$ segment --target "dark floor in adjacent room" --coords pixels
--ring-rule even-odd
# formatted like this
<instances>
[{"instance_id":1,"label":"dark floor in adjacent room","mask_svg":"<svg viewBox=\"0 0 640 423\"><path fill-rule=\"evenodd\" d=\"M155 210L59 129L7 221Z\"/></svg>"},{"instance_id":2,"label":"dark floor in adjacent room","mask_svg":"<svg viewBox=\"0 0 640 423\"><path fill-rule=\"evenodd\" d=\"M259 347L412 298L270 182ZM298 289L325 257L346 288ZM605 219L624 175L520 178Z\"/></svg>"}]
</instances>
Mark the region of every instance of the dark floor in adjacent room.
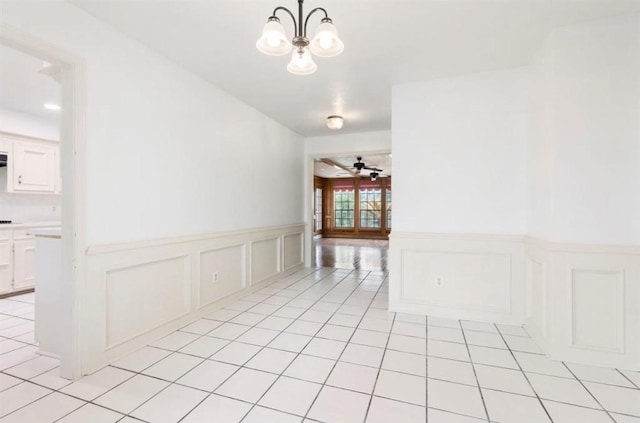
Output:
<instances>
[{"instance_id":1,"label":"dark floor in adjacent room","mask_svg":"<svg viewBox=\"0 0 640 423\"><path fill-rule=\"evenodd\" d=\"M313 266L348 269L378 271L387 271L389 241L385 240L351 239L341 238L315 238L314 243Z\"/></svg>"}]
</instances>

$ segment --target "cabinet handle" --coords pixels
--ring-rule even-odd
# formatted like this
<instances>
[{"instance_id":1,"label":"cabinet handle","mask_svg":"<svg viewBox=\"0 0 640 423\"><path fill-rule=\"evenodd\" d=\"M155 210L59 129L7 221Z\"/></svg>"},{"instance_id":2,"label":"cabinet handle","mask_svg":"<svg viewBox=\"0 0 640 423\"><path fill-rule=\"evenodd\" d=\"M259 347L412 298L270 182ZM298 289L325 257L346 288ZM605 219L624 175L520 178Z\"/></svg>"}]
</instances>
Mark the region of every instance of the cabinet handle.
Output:
<instances>
[{"instance_id":1,"label":"cabinet handle","mask_svg":"<svg viewBox=\"0 0 640 423\"><path fill-rule=\"evenodd\" d=\"M18 183L21 184L22 184L22 177L20 174L18 178Z\"/></svg>"}]
</instances>

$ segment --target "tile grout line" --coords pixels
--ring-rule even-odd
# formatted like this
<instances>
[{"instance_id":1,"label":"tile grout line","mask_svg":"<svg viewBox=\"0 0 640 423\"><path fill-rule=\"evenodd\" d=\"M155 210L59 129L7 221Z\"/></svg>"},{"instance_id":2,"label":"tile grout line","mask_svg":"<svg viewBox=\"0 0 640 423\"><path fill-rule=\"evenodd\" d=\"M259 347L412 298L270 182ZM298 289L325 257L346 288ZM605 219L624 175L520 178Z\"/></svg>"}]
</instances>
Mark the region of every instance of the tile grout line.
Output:
<instances>
[{"instance_id":1,"label":"tile grout line","mask_svg":"<svg viewBox=\"0 0 640 423\"><path fill-rule=\"evenodd\" d=\"M353 331L349 340L345 342L345 345L341 353L335 361L334 365L327 375L324 382L320 384L320 388L314 399L307 410L302 419L306 419L308 414L331 374L335 368L342 354L346 348L350 340L356 332L357 328L364 317L370 306L369 305L363 314L357 326L353 328L352 327ZM273 384L275 384L286 371L295 360L301 355L304 350L312 341L316 336L314 335L305 346L303 349L298 352L296 356L283 371L281 375L276 379ZM366 279L370 275L370 271L354 288L341 304L341 306L345 304L348 299L353 295ZM322 330L328 323L337 313L340 307L338 307L325 322L316 333L316 335L322 331ZM380 284L375 294L370 301L370 304L374 301L375 297L381 288L384 284L384 279ZM271 385L256 403L257 404L262 398L270 389L271 389ZM315 304L320 301L324 296L324 294ZM247 415L252 411L250 409ZM344 342L343 340L338 342ZM243 419L246 418L246 414ZM327 294L330 292L329 290Z\"/></svg>"},{"instance_id":2,"label":"tile grout line","mask_svg":"<svg viewBox=\"0 0 640 423\"><path fill-rule=\"evenodd\" d=\"M203 361L196 366L195 366L173 381L168 381L164 379L156 377L155 378L169 383L167 386L140 404L135 408L127 413L125 416L133 417L131 414L148 402L170 387L172 385L176 385L186 387L192 389L198 389L192 387L177 383L179 379L199 366L218 352L216 351L207 358L203 359ZM213 393L217 389L237 373L240 369L244 368L244 365L251 360L267 346L263 346L241 366L237 366L238 368L215 388L213 392L203 391L208 394L184 415L178 422L183 420L201 404L209 398ZM304 279L322 270L323 269L318 269L313 272L306 273L305 275L282 288L280 290L285 289L300 282ZM335 273L335 270L321 277L322 278L315 282L307 288L301 291L298 296L310 289L315 285L327 277ZM248 326L248 329L229 342L227 345L236 340L265 319L271 316L270 314L265 316L265 318L256 323L252 326ZM239 314L229 319L223 323L231 323L230 321L239 315L247 312L252 308L262 303L261 302L245 310L241 310ZM179 350L174 350L173 353L146 367L143 371L148 369L154 365L167 358L173 354L178 353ZM205 334L182 346L181 349L206 336ZM273 281L273 283L264 287L265 289L279 281ZM274 312L285 306L285 303L277 308ZM153 377L154 376L147 375L143 373L138 374L149 377ZM277 294L271 294L268 298L269 298ZM177 331L171 332L174 333L180 331L179 328ZM291 299L290 301L298 297L296 296ZM240 298L235 301L239 301L243 298ZM340 280L345 280L346 276ZM229 309L230 310L238 311L240 310ZM100 397L106 394L106 392L100 396ZM248 295L254 294L252 293Z\"/></svg>"},{"instance_id":3,"label":"tile grout line","mask_svg":"<svg viewBox=\"0 0 640 423\"><path fill-rule=\"evenodd\" d=\"M481 387L479 381L477 377L477 373L475 367L474 361L471 355L468 342L467 341L464 329L460 320L458 320L461 332L464 340L464 344L467 350L472 368L477 385L478 391L480 395L483 406L485 413L486 419L489 423L490 420L488 410Z\"/></svg>"},{"instance_id":4,"label":"tile grout line","mask_svg":"<svg viewBox=\"0 0 640 423\"><path fill-rule=\"evenodd\" d=\"M369 400L369 402L365 414L364 419L365 423L368 417L373 399L375 395L375 389L377 385L382 368L383 363L388 349L388 345L390 341L390 338L393 332L393 327L395 323L396 313L394 315L389 332L387 335L387 339L385 345L382 358L381 359L380 366L378 367L376 376Z\"/></svg>"},{"instance_id":5,"label":"tile grout line","mask_svg":"<svg viewBox=\"0 0 640 423\"><path fill-rule=\"evenodd\" d=\"M211 392L207 395L184 415L178 421L178 423L185 419L190 414L199 406L211 396L219 388L235 375L242 369L245 368L245 365L254 358L267 347L268 344L279 335L276 335L274 338L265 345L260 346L257 352L254 354L240 366L230 375L224 380ZM305 292L312 288L319 283L324 279L334 274L335 270L334 271L322 276L319 280L315 281L309 286L305 289L301 290L296 296L291 298L290 302L297 298ZM268 314L270 315L265 315L265 317L251 326L245 331L230 341L228 345L232 342L238 342L240 341L235 341L245 334L250 330L257 327L259 323L272 316L274 314ZM314 272L311 272L305 275L301 278L289 284L285 287L280 289L281 290L286 289L298 283L304 279L320 271L322 269L319 269ZM242 314L247 312L263 302L255 303L255 304L247 309L243 310L237 315L227 320L225 323L232 323L231 320ZM172 385L169 385L155 395L144 402L129 413L132 413L146 403L166 389ZM181 378L185 375L193 370L202 364L201 363L194 367L190 369L178 378L173 382L171 384L175 383ZM284 304L279 306L274 312L286 306L288 302ZM341 278L338 284L342 282L351 272ZM217 350L207 358L203 360L203 362L211 357L217 353ZM266 288L278 282L275 280L273 284L269 284ZM277 294L273 293L267 298L269 298ZM190 343L182 347L183 348L192 343L196 341L195 340ZM280 331L279 330L279 334L283 333L284 329ZM235 301L241 301L242 299L241 297ZM295 320L287 326L288 327L295 322ZM199 339L207 335L202 335L204 336L197 338ZM327 293L334 289L330 289ZM192 386L188 388L194 389ZM179 384L178 384L180 386L184 386ZM253 407L251 407L250 412ZM250 295L254 293L248 294Z\"/></svg>"},{"instance_id":6,"label":"tile grout line","mask_svg":"<svg viewBox=\"0 0 640 423\"><path fill-rule=\"evenodd\" d=\"M615 423L616 421L608 410L603 407L601 403L596 397L587 387L582 380L578 378L565 362L561 362L564 366L574 377L582 386L589 394L594 400L605 412L611 420Z\"/></svg>"},{"instance_id":7,"label":"tile grout line","mask_svg":"<svg viewBox=\"0 0 640 423\"><path fill-rule=\"evenodd\" d=\"M502 340L506 345L511 356L518 367L519 370L522 374L535 395L538 401L542 407L551 422L553 423L553 420L549 412L534 387L530 380L515 356L509 345L506 341L503 335L497 326L498 325L494 325L498 331L498 333Z\"/></svg>"},{"instance_id":8,"label":"tile grout line","mask_svg":"<svg viewBox=\"0 0 640 423\"><path fill-rule=\"evenodd\" d=\"M425 374L425 418L425 422L428 423L429 419L429 384L429 325L428 323L429 319L428 314L425 318L425 369L426 367Z\"/></svg>"},{"instance_id":9,"label":"tile grout line","mask_svg":"<svg viewBox=\"0 0 640 423\"><path fill-rule=\"evenodd\" d=\"M375 294L371 300L365 311L360 318L358 325L354 329L350 337L346 342L344 347L338 356L335 360L331 369L328 373L318 392L312 401L303 417L303 421L308 418L309 413L313 407L327 383L332 374L349 344L354 335L364 319L372 304L378 294L388 279L388 274L382 281L378 287ZM382 360L381 358L380 366L382 366ZM373 396L373 392L369 395ZM355 290L351 293L355 292Z\"/></svg>"},{"instance_id":10,"label":"tile grout line","mask_svg":"<svg viewBox=\"0 0 640 423\"><path fill-rule=\"evenodd\" d=\"M91 400L87 400L82 398L71 395L61 391L61 390L70 385L71 385L71 383L59 389L56 389L46 395L19 408L15 410L14 410L6 415L4 416L7 416L16 412L23 408L24 408L43 398L52 394L55 392L83 401L86 403L88 403L117 412L118 414L125 414L116 410L113 410L107 407L102 406L93 402L94 401L99 398L105 395L109 392L115 389L125 383L140 373L132 372L129 370L125 370L128 372L133 373L133 375L125 380L109 389ZM159 378L155 378L169 383L165 388L158 392L147 400L142 403L137 407L126 414L125 415L125 417L129 416L129 415L145 403L156 396L161 392L165 390L175 382L167 381L166 380ZM290 286L297 283L308 276L318 272L318 271L322 269L318 269L314 272L310 272L312 273L307 274L298 280L286 286ZM325 276L321 279L320 280L315 282L314 285L326 277L334 273L335 273L335 269L334 272L332 272ZM39 386L42 386L28 380L20 379L25 381L26 382ZM154 365L158 363L156 362L144 369L145 370ZM112 366L108 365L99 370L99 371ZM163 360L165 358L166 358L173 354L168 354L170 355L159 360L158 361L158 362ZM176 332L179 331L178 329L177 331L171 332L172 333L166 336L168 336ZM24 362L30 361L38 357L33 358ZM44 388L48 389L52 389L51 388L44 386ZM196 338L195 340L184 346L191 344L190 343L195 342ZM177 349L176 351L172 351L174 355L177 351ZM273 281L274 284L278 282L279 281ZM301 293L306 291L306 290L306 289L300 292ZM347 277L345 275L345 277L341 279L341 281L345 278ZM201 336L196 339L200 339L203 336ZM313 285L307 288L307 289L311 288ZM270 286L272 284L270 284L266 286ZM64 416L60 418L63 418L67 416ZM46 373L47 372L43 372L42 374ZM149 375L146 375L142 374L142 375L147 376ZM72 411L72 412L77 410L77 409ZM192 409L189 413L193 411ZM256 305L258 304L260 303L256 303ZM191 371L192 369L188 370ZM185 374L188 373L187 371ZM249 330L248 328L247 331ZM180 376L181 377L184 375ZM219 385L220 386L223 384Z\"/></svg>"},{"instance_id":11,"label":"tile grout line","mask_svg":"<svg viewBox=\"0 0 640 423\"><path fill-rule=\"evenodd\" d=\"M239 423L241 423L251 412L258 404L260 401L280 379L291 365L302 353L307 346L312 342L316 335L314 335L296 355L291 361L276 378L273 382L263 393L242 418ZM305 313L309 310L328 294L332 291L349 276L353 272L350 272L328 291L320 297L310 306L306 309ZM364 281L370 272L353 288L353 289L341 304L339 305L342 306ZM317 334L325 327L333 316L337 313L339 306L321 326L316 333ZM295 319L293 323L292 321L285 329L281 330L281 334L290 326L299 319ZM322 389L322 385L318 392L319 393ZM313 404L312 403L307 412L308 412ZM303 313L298 317L302 317ZM328 378L330 374L326 376ZM346 349L346 342L345 347Z\"/></svg>"},{"instance_id":12,"label":"tile grout line","mask_svg":"<svg viewBox=\"0 0 640 423\"><path fill-rule=\"evenodd\" d=\"M624 378L632 384L636 389L640 389L640 385L637 384L632 380L625 374L620 370L618 369L613 369L616 371ZM618 385L613 385L616 386Z\"/></svg>"}]
</instances>

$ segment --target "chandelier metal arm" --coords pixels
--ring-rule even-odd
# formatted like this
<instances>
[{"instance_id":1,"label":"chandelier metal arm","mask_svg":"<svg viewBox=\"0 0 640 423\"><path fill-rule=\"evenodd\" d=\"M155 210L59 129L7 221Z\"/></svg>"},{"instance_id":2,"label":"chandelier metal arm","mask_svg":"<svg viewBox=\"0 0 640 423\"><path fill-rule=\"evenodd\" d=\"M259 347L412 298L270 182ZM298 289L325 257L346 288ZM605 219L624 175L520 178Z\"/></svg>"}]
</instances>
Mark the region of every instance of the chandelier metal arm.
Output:
<instances>
[{"instance_id":1,"label":"chandelier metal arm","mask_svg":"<svg viewBox=\"0 0 640 423\"><path fill-rule=\"evenodd\" d=\"M309 12L304 22L304 26L302 30L302 33L304 37L306 37L307 31L307 25L310 18L313 14L319 11L321 11L324 13L325 17L324 19L329 19L327 11L323 8L322 7L318 7Z\"/></svg>"},{"instance_id":2,"label":"chandelier metal arm","mask_svg":"<svg viewBox=\"0 0 640 423\"><path fill-rule=\"evenodd\" d=\"M294 26L294 31L296 36L298 36L298 33L301 32L301 28L299 32L298 24L294 15L288 8L284 7L278 7L274 9L272 16L272 18L277 18L276 13L280 10L285 11L292 19Z\"/></svg>"}]
</instances>

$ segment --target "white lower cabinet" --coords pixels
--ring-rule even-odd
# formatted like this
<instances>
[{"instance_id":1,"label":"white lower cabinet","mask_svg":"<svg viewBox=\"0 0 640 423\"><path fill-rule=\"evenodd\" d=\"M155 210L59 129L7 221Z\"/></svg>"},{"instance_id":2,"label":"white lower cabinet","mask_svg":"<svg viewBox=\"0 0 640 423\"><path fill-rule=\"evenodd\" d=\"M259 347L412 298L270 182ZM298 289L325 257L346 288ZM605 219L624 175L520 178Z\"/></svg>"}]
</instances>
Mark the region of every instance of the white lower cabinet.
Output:
<instances>
[{"instance_id":1,"label":"white lower cabinet","mask_svg":"<svg viewBox=\"0 0 640 423\"><path fill-rule=\"evenodd\" d=\"M12 267L13 262L12 257L12 230L0 230L0 295L8 293L12 291L13 274Z\"/></svg>"},{"instance_id":2,"label":"white lower cabinet","mask_svg":"<svg viewBox=\"0 0 640 423\"><path fill-rule=\"evenodd\" d=\"M14 239L14 265L13 290L21 290L35 287L35 237L31 237L27 239Z\"/></svg>"},{"instance_id":3,"label":"white lower cabinet","mask_svg":"<svg viewBox=\"0 0 640 423\"><path fill-rule=\"evenodd\" d=\"M19 228L21 229L0 229L0 295L27 290L35 287L35 258L36 246L35 237L29 234L29 229Z\"/></svg>"}]
</instances>

